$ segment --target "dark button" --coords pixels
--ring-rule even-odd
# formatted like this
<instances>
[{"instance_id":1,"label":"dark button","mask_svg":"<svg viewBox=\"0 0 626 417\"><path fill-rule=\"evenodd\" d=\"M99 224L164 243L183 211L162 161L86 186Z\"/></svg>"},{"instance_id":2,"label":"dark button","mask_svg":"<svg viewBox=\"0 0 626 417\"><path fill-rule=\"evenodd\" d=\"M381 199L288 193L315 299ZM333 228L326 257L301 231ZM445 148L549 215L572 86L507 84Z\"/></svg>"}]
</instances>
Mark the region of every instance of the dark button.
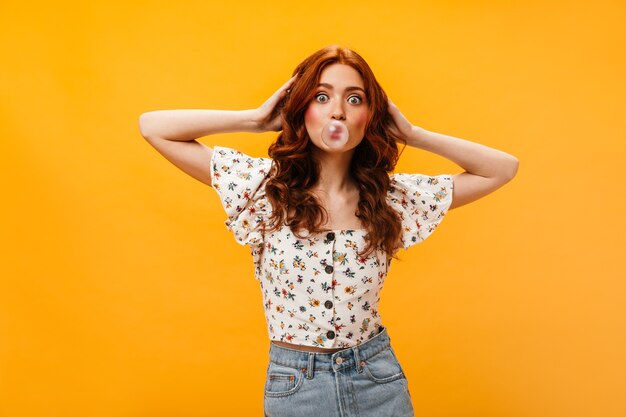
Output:
<instances>
[{"instance_id":1,"label":"dark button","mask_svg":"<svg viewBox=\"0 0 626 417\"><path fill-rule=\"evenodd\" d=\"M329 274L331 274L332 273L334 269L333 266L329 265L326 265L325 268L325 272Z\"/></svg>"},{"instance_id":2,"label":"dark button","mask_svg":"<svg viewBox=\"0 0 626 417\"><path fill-rule=\"evenodd\" d=\"M335 239L335 234L332 232L331 232L327 234L326 237L327 240L331 241Z\"/></svg>"},{"instance_id":3,"label":"dark button","mask_svg":"<svg viewBox=\"0 0 626 417\"><path fill-rule=\"evenodd\" d=\"M327 300L324 305L325 305L326 308L329 309L333 307L333 302L329 300Z\"/></svg>"},{"instance_id":4,"label":"dark button","mask_svg":"<svg viewBox=\"0 0 626 417\"><path fill-rule=\"evenodd\" d=\"M330 339L334 339L335 337L335 333L332 331L328 331L327 334L327 338Z\"/></svg>"}]
</instances>

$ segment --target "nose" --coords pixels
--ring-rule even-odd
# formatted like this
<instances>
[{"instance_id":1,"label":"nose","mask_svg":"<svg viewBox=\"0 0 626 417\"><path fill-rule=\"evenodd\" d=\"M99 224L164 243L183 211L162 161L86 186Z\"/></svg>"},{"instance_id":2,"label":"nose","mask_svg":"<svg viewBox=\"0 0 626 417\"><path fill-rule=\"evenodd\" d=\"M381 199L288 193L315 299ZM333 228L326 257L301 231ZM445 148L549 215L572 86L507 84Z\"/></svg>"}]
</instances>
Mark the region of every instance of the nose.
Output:
<instances>
[{"instance_id":1,"label":"nose","mask_svg":"<svg viewBox=\"0 0 626 417\"><path fill-rule=\"evenodd\" d=\"M336 100L331 109L331 116L333 119L340 120L344 120L345 118L345 114L342 101L340 100Z\"/></svg>"}]
</instances>

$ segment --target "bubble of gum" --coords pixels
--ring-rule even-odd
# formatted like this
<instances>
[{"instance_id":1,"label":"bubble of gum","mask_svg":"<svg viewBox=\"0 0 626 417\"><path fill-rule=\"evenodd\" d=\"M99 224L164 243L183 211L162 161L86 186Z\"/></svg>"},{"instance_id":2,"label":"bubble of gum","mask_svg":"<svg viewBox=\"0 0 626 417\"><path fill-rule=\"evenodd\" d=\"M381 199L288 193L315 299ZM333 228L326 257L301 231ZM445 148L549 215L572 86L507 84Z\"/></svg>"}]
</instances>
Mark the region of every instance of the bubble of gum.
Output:
<instances>
[{"instance_id":1,"label":"bubble of gum","mask_svg":"<svg viewBox=\"0 0 626 417\"><path fill-rule=\"evenodd\" d=\"M333 121L328 123L325 127L322 135L322 139L326 145L330 147L334 147L343 146L348 140L349 133L346 127L343 123L337 121ZM343 133L339 139L333 139L329 136L337 133Z\"/></svg>"}]
</instances>

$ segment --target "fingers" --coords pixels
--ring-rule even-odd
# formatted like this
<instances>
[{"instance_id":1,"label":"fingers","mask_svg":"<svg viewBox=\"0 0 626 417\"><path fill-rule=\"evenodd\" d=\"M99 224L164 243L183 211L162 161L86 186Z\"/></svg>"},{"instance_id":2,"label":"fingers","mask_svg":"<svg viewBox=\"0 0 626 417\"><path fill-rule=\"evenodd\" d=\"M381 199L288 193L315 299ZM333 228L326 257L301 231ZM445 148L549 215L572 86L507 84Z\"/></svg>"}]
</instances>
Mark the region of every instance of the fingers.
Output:
<instances>
[{"instance_id":1,"label":"fingers","mask_svg":"<svg viewBox=\"0 0 626 417\"><path fill-rule=\"evenodd\" d=\"M286 82L277 90L274 93L270 99L280 100L281 99L288 93L290 92L290 88L294 81L297 76L298 75L294 76Z\"/></svg>"},{"instance_id":2,"label":"fingers","mask_svg":"<svg viewBox=\"0 0 626 417\"><path fill-rule=\"evenodd\" d=\"M291 85L295 80L297 78L298 74L295 75L288 80L285 84L287 86Z\"/></svg>"},{"instance_id":3,"label":"fingers","mask_svg":"<svg viewBox=\"0 0 626 417\"><path fill-rule=\"evenodd\" d=\"M259 108L264 120L281 120L277 118L285 104L285 98L298 75L298 74L293 76L271 95ZM275 130L272 126L272 130Z\"/></svg>"},{"instance_id":4,"label":"fingers","mask_svg":"<svg viewBox=\"0 0 626 417\"><path fill-rule=\"evenodd\" d=\"M296 74L285 83L282 88L283 92L288 93L290 92L290 89L296 78L297 78L298 74Z\"/></svg>"},{"instance_id":5,"label":"fingers","mask_svg":"<svg viewBox=\"0 0 626 417\"><path fill-rule=\"evenodd\" d=\"M285 97L290 91L290 89L298 75L298 73L292 77L270 96L262 106L265 109L273 113L277 113L277 108Z\"/></svg>"}]
</instances>

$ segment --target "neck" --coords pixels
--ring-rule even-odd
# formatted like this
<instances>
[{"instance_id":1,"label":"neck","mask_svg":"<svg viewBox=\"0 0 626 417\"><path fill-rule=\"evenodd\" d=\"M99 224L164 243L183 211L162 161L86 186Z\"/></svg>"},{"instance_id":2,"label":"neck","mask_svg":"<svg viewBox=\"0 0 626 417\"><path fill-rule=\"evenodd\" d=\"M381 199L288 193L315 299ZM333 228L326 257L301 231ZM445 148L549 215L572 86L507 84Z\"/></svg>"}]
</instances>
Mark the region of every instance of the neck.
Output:
<instances>
[{"instance_id":1,"label":"neck","mask_svg":"<svg viewBox=\"0 0 626 417\"><path fill-rule=\"evenodd\" d=\"M352 191L357 187L350 173L350 164L353 153L353 150L348 152L336 153L317 152L316 157L320 166L320 171L318 183L316 184L315 188L327 194L344 193Z\"/></svg>"}]
</instances>

